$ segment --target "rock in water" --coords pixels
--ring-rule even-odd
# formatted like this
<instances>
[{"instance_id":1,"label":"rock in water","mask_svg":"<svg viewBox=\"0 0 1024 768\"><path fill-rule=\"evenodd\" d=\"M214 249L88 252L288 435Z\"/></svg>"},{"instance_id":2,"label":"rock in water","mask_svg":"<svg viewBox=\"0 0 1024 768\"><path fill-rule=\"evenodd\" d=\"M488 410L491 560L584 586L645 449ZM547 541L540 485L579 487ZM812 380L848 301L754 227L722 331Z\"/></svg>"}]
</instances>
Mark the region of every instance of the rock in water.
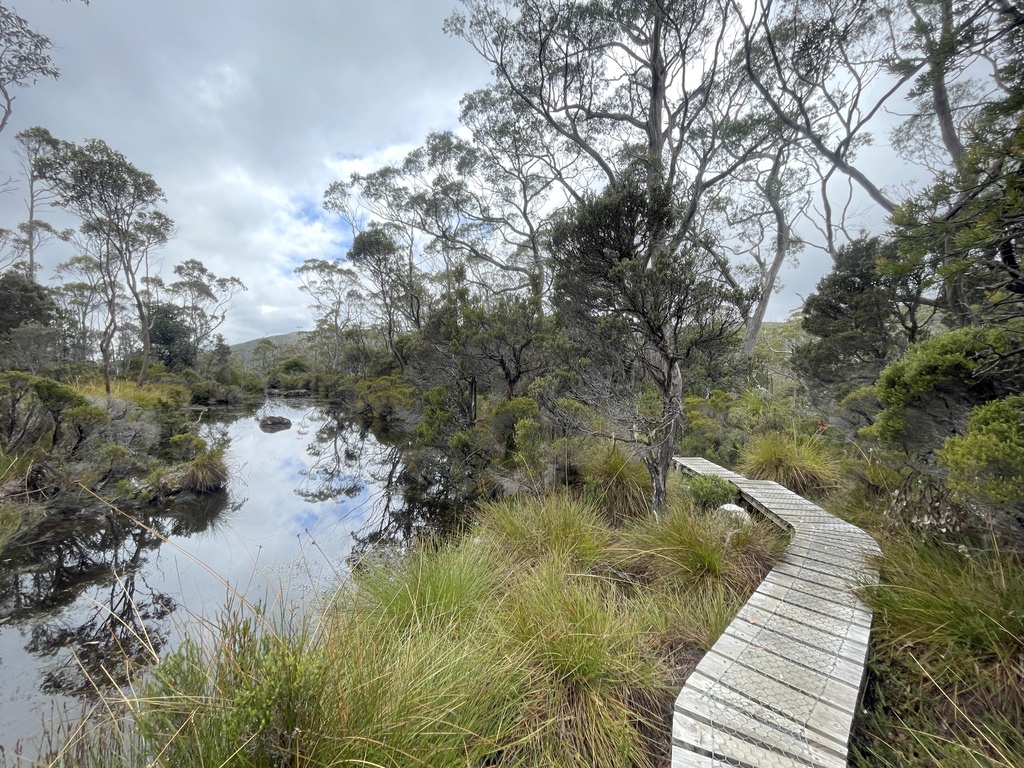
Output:
<instances>
[{"instance_id":1,"label":"rock in water","mask_svg":"<svg viewBox=\"0 0 1024 768\"><path fill-rule=\"evenodd\" d=\"M265 432L271 433L286 430L290 428L292 424L290 420L284 417L278 416L264 416L259 423L260 429Z\"/></svg>"}]
</instances>

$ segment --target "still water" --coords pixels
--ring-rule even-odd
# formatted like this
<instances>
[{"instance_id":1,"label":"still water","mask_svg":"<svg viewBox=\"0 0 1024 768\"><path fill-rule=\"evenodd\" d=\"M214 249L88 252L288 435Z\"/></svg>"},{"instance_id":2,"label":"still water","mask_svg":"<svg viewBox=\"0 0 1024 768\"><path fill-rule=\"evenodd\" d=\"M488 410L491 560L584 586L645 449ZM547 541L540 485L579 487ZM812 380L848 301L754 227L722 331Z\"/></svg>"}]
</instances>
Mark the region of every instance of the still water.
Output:
<instances>
[{"instance_id":1,"label":"still water","mask_svg":"<svg viewBox=\"0 0 1024 768\"><path fill-rule=\"evenodd\" d=\"M131 519L118 512L99 508L45 525L31 541L6 551L0 564L0 750L34 755L39 736L61 710L78 712L90 678L124 682L124 664L112 660L127 655L142 668L175 646L194 624L218 613L234 593L251 602L275 603L283 600L299 605L345 578L355 538L373 537L381 527L401 463L399 450L379 444L370 434L322 403L270 400L259 409L219 415L205 427L207 439L226 439L230 479L227 493L185 499ZM264 415L281 415L293 421L289 430L266 434L258 426Z\"/></svg>"}]
</instances>

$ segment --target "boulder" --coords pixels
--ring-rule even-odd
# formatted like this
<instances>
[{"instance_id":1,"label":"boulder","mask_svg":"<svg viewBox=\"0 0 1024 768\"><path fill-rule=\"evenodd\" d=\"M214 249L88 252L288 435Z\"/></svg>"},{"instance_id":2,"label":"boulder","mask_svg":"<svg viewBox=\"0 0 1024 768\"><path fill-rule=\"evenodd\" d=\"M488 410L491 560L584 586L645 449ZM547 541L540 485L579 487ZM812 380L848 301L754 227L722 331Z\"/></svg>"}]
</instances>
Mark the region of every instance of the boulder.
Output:
<instances>
[{"instance_id":1,"label":"boulder","mask_svg":"<svg viewBox=\"0 0 1024 768\"><path fill-rule=\"evenodd\" d=\"M724 519L742 524L749 522L751 518L748 512L743 508L736 504L729 503L721 505L716 511L716 514Z\"/></svg>"},{"instance_id":2,"label":"boulder","mask_svg":"<svg viewBox=\"0 0 1024 768\"><path fill-rule=\"evenodd\" d=\"M270 433L286 430L290 428L292 423L289 419L279 416L265 416L260 419L259 426L262 431Z\"/></svg>"}]
</instances>

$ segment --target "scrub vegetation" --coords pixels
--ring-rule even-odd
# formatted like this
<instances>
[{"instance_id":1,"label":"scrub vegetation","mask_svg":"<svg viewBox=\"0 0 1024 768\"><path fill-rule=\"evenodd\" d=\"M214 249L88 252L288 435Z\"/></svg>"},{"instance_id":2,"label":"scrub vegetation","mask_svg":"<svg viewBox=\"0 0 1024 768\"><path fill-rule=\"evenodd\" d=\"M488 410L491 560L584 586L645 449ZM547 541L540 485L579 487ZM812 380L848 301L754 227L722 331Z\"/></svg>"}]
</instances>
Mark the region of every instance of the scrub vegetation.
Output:
<instances>
[{"instance_id":1,"label":"scrub vegetation","mask_svg":"<svg viewBox=\"0 0 1024 768\"><path fill-rule=\"evenodd\" d=\"M402 551L380 551L356 563L347 584L325 595L318 609L302 613L238 604L166 657L134 692L102 701L65 753L49 756L58 765L147 765L156 755L162 764L184 766L233 764L254 766L356 764L635 766L667 764L671 707L683 679L718 636L786 543L768 523L739 524L699 511L685 489L674 483L669 506L659 520L633 514L612 522L585 490L486 503L467 532L448 541L422 540Z\"/></svg>"},{"instance_id":2,"label":"scrub vegetation","mask_svg":"<svg viewBox=\"0 0 1024 768\"><path fill-rule=\"evenodd\" d=\"M730 492L710 480L677 489L672 456L694 454L806 494L875 535L882 547L880 586L864 591L876 615L863 708L858 711L851 758L856 766L1024 766L1024 577L1024 232L1024 8L1019 0L806 2L465 0L443 27L487 61L494 79L462 99L458 130L431 133L403 159L331 183L323 204L351 241L343 257L308 259L294 270L315 324L308 332L231 350L217 332L242 284L188 258L160 276L154 255L175 232L157 182L102 140L64 141L40 126L17 133L30 218L0 233L0 544L19 540L51 499L79 489L119 504L220 488L227 477L222 444L192 429L203 407L255 395L327 397L403 457L388 485L389 515L360 537L348 584L302 615L239 604L116 696L97 678L101 706L54 761L110 765L662 765L671 691L728 620L781 544L767 529L728 526L711 512ZM0 6L0 132L8 125L15 91L58 74L50 41L14 12ZM784 267L802 250L828 256L833 267L790 321L764 321ZM919 181L890 190L857 155L869 143L892 166L911 164ZM73 243L75 256L57 267L51 286L38 283L37 250L56 240ZM851 216L864 203L886 224L867 234ZM41 217L59 207L76 227L59 233ZM393 510L398 493L418 504Z\"/></svg>"}]
</instances>

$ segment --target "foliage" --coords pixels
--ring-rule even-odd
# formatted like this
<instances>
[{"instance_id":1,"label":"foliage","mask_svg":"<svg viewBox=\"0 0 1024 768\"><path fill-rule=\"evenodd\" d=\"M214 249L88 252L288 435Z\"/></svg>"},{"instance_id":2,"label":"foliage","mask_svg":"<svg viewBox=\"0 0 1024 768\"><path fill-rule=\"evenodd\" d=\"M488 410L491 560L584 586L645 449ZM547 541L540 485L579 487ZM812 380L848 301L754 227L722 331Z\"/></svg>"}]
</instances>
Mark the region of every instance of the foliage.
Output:
<instances>
[{"instance_id":1,"label":"foliage","mask_svg":"<svg viewBox=\"0 0 1024 768\"><path fill-rule=\"evenodd\" d=\"M1019 504L1024 498L1024 396L1009 396L977 407L970 413L966 432L947 439L938 454L938 461L950 469L949 484L986 503L1001 506Z\"/></svg>"},{"instance_id":2,"label":"foliage","mask_svg":"<svg viewBox=\"0 0 1024 768\"><path fill-rule=\"evenodd\" d=\"M27 21L8 8L0 6L0 43L2 47L0 55L0 94L2 98L0 105L0 132L6 127L11 116L15 97L11 90L29 86L44 78L56 79L61 74L49 55L53 45L48 38L32 29Z\"/></svg>"},{"instance_id":3,"label":"foliage","mask_svg":"<svg viewBox=\"0 0 1024 768\"><path fill-rule=\"evenodd\" d=\"M28 321L32 321L47 327L52 321L56 313L56 306L48 290L34 281L30 276L17 269L9 269L0 276L0 340L12 331Z\"/></svg>"},{"instance_id":4,"label":"foliage","mask_svg":"<svg viewBox=\"0 0 1024 768\"><path fill-rule=\"evenodd\" d=\"M667 476L677 435L682 425L684 393L710 375L715 365L725 365L730 346L735 343L739 319L729 300L736 297L712 277L706 253L678 240L679 228L671 204L671 191L638 166L617 185L564 211L552 232L550 246L555 277L554 302L570 336L580 345L579 358L588 368L574 394L586 403L600 403L617 422L619 433L634 436L651 477L655 510L665 502Z\"/></svg>"},{"instance_id":5,"label":"foliage","mask_svg":"<svg viewBox=\"0 0 1024 768\"><path fill-rule=\"evenodd\" d=\"M750 479L769 480L779 483L800 495L822 495L836 488L842 477L842 465L833 446L820 435L809 436L795 432L784 433L768 433L754 437L740 452L736 470Z\"/></svg>"},{"instance_id":6,"label":"foliage","mask_svg":"<svg viewBox=\"0 0 1024 768\"><path fill-rule=\"evenodd\" d=\"M705 513L713 511L725 504L735 503L738 496L737 488L728 481L713 475L703 475L686 478L687 489L696 507Z\"/></svg>"},{"instance_id":7,"label":"foliage","mask_svg":"<svg viewBox=\"0 0 1024 768\"><path fill-rule=\"evenodd\" d=\"M650 512L650 476L647 469L628 450L616 442L598 444L592 449L581 467L585 489L611 521L621 521L626 519L647 516Z\"/></svg>"},{"instance_id":8,"label":"foliage","mask_svg":"<svg viewBox=\"0 0 1024 768\"><path fill-rule=\"evenodd\" d=\"M151 336L154 358L174 372L195 367L198 350L193 341L191 329L187 323L185 311L175 304L161 303L150 306Z\"/></svg>"},{"instance_id":9,"label":"foliage","mask_svg":"<svg viewBox=\"0 0 1024 768\"><path fill-rule=\"evenodd\" d=\"M396 414L398 410L408 407L412 402L414 391L404 378L397 375L367 379L360 379L356 385L356 393L357 397L356 412L386 421Z\"/></svg>"},{"instance_id":10,"label":"foliage","mask_svg":"<svg viewBox=\"0 0 1024 768\"><path fill-rule=\"evenodd\" d=\"M815 292L808 297L803 308L803 330L815 337L793 350L793 364L797 370L814 381L828 386L840 397L859 386L873 383L882 369L922 334L916 306L900 315L899 297L901 293L896 279L881 272L878 263L895 258L895 243L875 238L860 238L838 250L834 256L834 270L819 281ZM900 320L907 326L902 334L897 332Z\"/></svg>"},{"instance_id":11,"label":"foliage","mask_svg":"<svg viewBox=\"0 0 1024 768\"><path fill-rule=\"evenodd\" d=\"M737 446L742 436L729 428L729 415L734 403L734 397L721 390L715 390L705 398L695 394L687 395L684 402L684 414L686 419L687 429L679 439L677 446L677 453L684 456L701 456L725 466L731 466L735 459Z\"/></svg>"},{"instance_id":12,"label":"foliage","mask_svg":"<svg viewBox=\"0 0 1024 768\"><path fill-rule=\"evenodd\" d=\"M1009 392L1019 377L999 365L1003 354L1010 348L1018 334L1008 327L978 327L972 326L938 335L912 346L904 357L885 367L876 386L876 394L884 409L878 416L873 431L884 443L901 446L913 454L936 450L950 433L962 431L972 407Z\"/></svg>"}]
</instances>

